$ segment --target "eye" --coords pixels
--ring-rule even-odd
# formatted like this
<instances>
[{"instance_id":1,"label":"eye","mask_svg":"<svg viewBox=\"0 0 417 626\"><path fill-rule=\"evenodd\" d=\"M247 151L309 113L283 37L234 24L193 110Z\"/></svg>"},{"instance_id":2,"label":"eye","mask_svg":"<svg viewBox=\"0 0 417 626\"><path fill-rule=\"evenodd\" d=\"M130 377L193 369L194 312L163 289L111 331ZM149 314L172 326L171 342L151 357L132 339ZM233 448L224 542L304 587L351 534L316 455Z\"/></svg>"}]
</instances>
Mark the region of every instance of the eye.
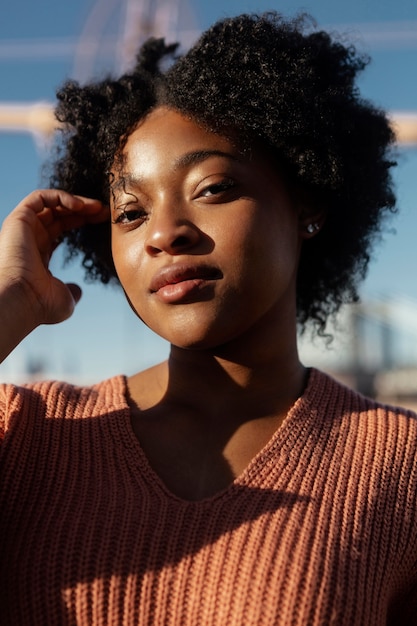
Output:
<instances>
[{"instance_id":1,"label":"eye","mask_svg":"<svg viewBox=\"0 0 417 626\"><path fill-rule=\"evenodd\" d=\"M128 224L137 223L142 224L147 218L147 213L141 208L129 205L124 206L126 207L119 207L114 210L118 213L116 217L113 221L114 224Z\"/></svg>"},{"instance_id":2,"label":"eye","mask_svg":"<svg viewBox=\"0 0 417 626\"><path fill-rule=\"evenodd\" d=\"M211 184L203 188L203 189L199 194L200 197L206 197L208 198L217 196L221 196L229 192L236 187L236 183L231 179L224 179L224 180Z\"/></svg>"}]
</instances>

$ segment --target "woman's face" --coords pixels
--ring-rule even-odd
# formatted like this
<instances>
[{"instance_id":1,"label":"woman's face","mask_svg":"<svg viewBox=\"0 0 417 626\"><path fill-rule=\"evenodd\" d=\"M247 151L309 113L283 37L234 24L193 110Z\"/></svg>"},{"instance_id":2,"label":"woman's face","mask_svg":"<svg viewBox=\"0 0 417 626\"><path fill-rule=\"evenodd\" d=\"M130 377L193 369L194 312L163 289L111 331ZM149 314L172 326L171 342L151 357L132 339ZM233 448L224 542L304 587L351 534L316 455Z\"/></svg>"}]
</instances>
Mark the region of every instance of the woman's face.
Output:
<instances>
[{"instance_id":1,"label":"woman's face","mask_svg":"<svg viewBox=\"0 0 417 626\"><path fill-rule=\"evenodd\" d=\"M299 216L282 181L267 159L258 154L245 155L227 138L208 131L173 110L160 108L150 113L130 135L125 146L122 170L115 169L112 187L112 252L119 279L134 310L149 327L176 346L187 348L214 348L240 336L269 320L277 324L295 323L295 281L302 235Z\"/></svg>"}]
</instances>

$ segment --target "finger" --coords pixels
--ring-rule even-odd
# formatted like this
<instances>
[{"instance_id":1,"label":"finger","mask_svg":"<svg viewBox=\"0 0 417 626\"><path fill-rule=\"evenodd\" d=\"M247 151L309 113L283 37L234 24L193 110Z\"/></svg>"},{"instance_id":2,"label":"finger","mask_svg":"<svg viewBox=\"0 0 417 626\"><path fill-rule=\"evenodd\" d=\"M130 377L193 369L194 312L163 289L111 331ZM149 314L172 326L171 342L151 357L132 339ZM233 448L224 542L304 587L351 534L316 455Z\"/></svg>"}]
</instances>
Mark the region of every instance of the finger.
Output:
<instances>
[{"instance_id":1,"label":"finger","mask_svg":"<svg viewBox=\"0 0 417 626\"><path fill-rule=\"evenodd\" d=\"M76 196L62 190L48 189L34 191L26 197L16 208L16 212L23 211L30 209L32 214L36 214L43 226L48 230L51 240L54 240L65 232L79 228L87 223L97 224L110 220L110 210L108 206L104 205L101 201L83 196Z\"/></svg>"},{"instance_id":2,"label":"finger","mask_svg":"<svg viewBox=\"0 0 417 626\"><path fill-rule=\"evenodd\" d=\"M110 220L110 212L108 207L102 205L100 211L91 215L80 212L56 213L48 209L44 214L38 214L38 217L42 224L48 231L50 236L53 240L72 230L78 229L86 224L96 224L105 222Z\"/></svg>"},{"instance_id":3,"label":"finger","mask_svg":"<svg viewBox=\"0 0 417 626\"><path fill-rule=\"evenodd\" d=\"M80 210L83 206L91 204L100 204L98 200L93 200L79 196L74 195L59 189L41 189L33 192L27 196L18 204L16 208L22 207L29 208L36 213L42 213L46 208L60 210Z\"/></svg>"},{"instance_id":4,"label":"finger","mask_svg":"<svg viewBox=\"0 0 417 626\"><path fill-rule=\"evenodd\" d=\"M102 223L107 222L105 221L110 221L111 215L109 205L101 204L100 210L91 212L90 210L86 216L86 221L93 224Z\"/></svg>"},{"instance_id":5,"label":"finger","mask_svg":"<svg viewBox=\"0 0 417 626\"><path fill-rule=\"evenodd\" d=\"M99 200L71 194L62 190L52 189L41 189L33 192L24 198L16 207L17 211L30 209L31 212L37 214L42 223L47 227L51 224L57 215L61 214L63 215L80 213L84 215L87 220L92 219L95 221L105 221L109 212Z\"/></svg>"},{"instance_id":6,"label":"finger","mask_svg":"<svg viewBox=\"0 0 417 626\"><path fill-rule=\"evenodd\" d=\"M6 217L4 224L6 230L13 233L13 241L17 240L16 235L18 230L22 238L23 232L20 227L25 224L31 229L34 236L45 267L48 265L51 255L59 243L59 241L66 232L79 228L88 223L98 223L110 220L110 209L97 200L81 196L75 196L65 191L53 189L44 189L33 192L21 201L10 215Z\"/></svg>"},{"instance_id":7,"label":"finger","mask_svg":"<svg viewBox=\"0 0 417 626\"><path fill-rule=\"evenodd\" d=\"M66 216L82 216L83 222L90 223L101 223L110 220L110 207L102 203L101 201L83 197L78 197L83 203L82 205L73 209L59 208L64 214L64 220Z\"/></svg>"}]
</instances>

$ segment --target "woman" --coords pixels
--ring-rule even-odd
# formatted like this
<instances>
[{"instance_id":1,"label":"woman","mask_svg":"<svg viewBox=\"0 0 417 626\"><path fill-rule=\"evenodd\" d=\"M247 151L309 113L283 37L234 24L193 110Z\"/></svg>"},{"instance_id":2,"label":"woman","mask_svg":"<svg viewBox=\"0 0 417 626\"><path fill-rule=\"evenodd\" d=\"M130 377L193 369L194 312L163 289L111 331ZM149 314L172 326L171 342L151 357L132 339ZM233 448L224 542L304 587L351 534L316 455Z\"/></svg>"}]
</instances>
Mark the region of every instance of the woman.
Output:
<instances>
[{"instance_id":1,"label":"woman","mask_svg":"<svg viewBox=\"0 0 417 626\"><path fill-rule=\"evenodd\" d=\"M19 624L366 625L414 624L417 605L417 474L414 457L417 440L416 416L404 410L376 404L299 362L295 326L313 323L321 334L328 316L357 295L357 286L367 267L372 241L395 202L390 178L392 134L384 114L360 98L353 79L366 63L325 33L314 32L303 18L290 23L273 14L225 19L206 32L192 50L163 69L176 50L156 40L144 45L132 74L83 87L69 82L60 92L57 116L68 127L49 189L35 192L23 200L4 222L0 244L2 358L37 325L66 320L81 294L77 285L65 285L48 271L49 256L64 237L71 255L80 251L88 274L105 282L118 278L134 311L149 327L172 343L168 361L131 377L117 376L88 389L49 381L23 387L2 386L1 401L4 436L1 446L1 624Z\"/></svg>"}]
</instances>

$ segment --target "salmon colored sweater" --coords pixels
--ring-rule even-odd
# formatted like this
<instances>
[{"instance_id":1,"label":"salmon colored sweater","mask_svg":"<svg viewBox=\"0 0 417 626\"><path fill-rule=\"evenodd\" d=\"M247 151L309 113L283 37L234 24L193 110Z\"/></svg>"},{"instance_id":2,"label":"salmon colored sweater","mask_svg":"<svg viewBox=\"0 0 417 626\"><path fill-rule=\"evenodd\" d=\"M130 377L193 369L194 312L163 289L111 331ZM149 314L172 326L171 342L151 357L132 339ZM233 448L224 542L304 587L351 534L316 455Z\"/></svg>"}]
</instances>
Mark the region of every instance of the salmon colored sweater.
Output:
<instances>
[{"instance_id":1,"label":"salmon colored sweater","mask_svg":"<svg viewBox=\"0 0 417 626\"><path fill-rule=\"evenodd\" d=\"M307 389L269 442L230 487L203 501L189 502L171 494L152 470L131 428L125 377L116 377L90 388L79 388L62 383L44 382L27 387L3 386L0 391L0 424L5 429L0 451L0 625L5 626L322 626L416 626L417 618L417 416L405 410L381 406L341 386L323 373L312 369Z\"/></svg>"}]
</instances>

